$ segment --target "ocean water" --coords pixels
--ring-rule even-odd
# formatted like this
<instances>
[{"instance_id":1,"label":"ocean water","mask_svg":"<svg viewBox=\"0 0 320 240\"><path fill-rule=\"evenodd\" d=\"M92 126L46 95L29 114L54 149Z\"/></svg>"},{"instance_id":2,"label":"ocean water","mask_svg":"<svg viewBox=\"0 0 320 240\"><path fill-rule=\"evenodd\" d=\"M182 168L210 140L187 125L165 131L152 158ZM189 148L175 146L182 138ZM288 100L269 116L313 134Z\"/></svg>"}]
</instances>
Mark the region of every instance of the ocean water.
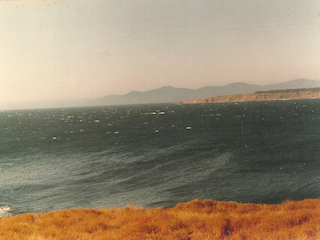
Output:
<instances>
[{"instance_id":1,"label":"ocean water","mask_svg":"<svg viewBox=\"0 0 320 240\"><path fill-rule=\"evenodd\" d=\"M169 104L79 108L0 111L0 216L11 214L46 212L72 208L100 208L123 207L127 205L137 205L145 207L166 207L198 198L228 201L266 203L279 203L286 199L301 200L307 198L320 198L320 99L306 100L273 101L234 103L222 103L183 105Z\"/></svg>"}]
</instances>

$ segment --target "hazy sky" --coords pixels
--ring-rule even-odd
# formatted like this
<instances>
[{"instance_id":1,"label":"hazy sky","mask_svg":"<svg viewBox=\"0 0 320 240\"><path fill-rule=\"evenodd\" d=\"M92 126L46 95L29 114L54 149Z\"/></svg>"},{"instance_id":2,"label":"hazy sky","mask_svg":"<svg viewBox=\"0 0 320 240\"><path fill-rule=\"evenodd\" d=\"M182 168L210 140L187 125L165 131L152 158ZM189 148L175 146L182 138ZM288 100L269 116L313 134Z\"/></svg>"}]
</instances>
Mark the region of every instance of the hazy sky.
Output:
<instances>
[{"instance_id":1,"label":"hazy sky","mask_svg":"<svg viewBox=\"0 0 320 240\"><path fill-rule=\"evenodd\" d=\"M56 99L97 98L110 94L124 94L132 90L144 91L168 85L177 87L198 88L209 85L217 86L237 82L244 82L263 85L282 82L298 78L320 80L320 0L196 0L110 0L0 1L0 102L49 100Z\"/></svg>"}]
</instances>

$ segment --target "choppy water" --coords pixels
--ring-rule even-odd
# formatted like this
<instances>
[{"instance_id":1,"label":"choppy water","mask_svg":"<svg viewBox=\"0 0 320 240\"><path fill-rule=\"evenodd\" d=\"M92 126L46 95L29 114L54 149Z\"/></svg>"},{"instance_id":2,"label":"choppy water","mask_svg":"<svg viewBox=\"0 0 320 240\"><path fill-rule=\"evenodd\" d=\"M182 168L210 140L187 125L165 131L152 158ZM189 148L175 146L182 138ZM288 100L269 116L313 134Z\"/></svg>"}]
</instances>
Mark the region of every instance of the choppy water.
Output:
<instances>
[{"instance_id":1,"label":"choppy water","mask_svg":"<svg viewBox=\"0 0 320 240\"><path fill-rule=\"evenodd\" d=\"M181 201L189 201L196 198L243 202L278 203L286 199L319 198L320 194L320 110L320 100L297 100L293 101L275 101L236 103L221 103L197 105L152 105L34 110L2 111L0 115L0 209L0 215L50 211L69 208L99 208L120 207L132 204L143 206L172 206Z\"/></svg>"}]
</instances>

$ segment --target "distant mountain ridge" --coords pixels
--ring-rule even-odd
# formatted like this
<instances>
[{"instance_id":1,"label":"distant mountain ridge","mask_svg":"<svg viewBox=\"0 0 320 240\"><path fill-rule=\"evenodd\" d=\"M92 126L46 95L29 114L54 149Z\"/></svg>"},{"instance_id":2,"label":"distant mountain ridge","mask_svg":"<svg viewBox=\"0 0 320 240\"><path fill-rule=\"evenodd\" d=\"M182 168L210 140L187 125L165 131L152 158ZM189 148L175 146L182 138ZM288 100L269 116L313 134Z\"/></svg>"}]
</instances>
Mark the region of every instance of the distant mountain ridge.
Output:
<instances>
[{"instance_id":1,"label":"distant mountain ridge","mask_svg":"<svg viewBox=\"0 0 320 240\"><path fill-rule=\"evenodd\" d=\"M130 92L124 95L109 95L102 98L90 101L89 105L118 105L135 104L158 103L174 103L179 102L184 100L200 98L220 96L238 94L244 94L251 93L259 91L264 91L284 89L311 88L320 87L320 81L304 79L297 79L277 84L271 84L263 86L244 83L240 82L234 83L224 86L208 86L197 89L177 88L170 86L163 87L156 89L144 92L140 92L136 91Z\"/></svg>"}]
</instances>

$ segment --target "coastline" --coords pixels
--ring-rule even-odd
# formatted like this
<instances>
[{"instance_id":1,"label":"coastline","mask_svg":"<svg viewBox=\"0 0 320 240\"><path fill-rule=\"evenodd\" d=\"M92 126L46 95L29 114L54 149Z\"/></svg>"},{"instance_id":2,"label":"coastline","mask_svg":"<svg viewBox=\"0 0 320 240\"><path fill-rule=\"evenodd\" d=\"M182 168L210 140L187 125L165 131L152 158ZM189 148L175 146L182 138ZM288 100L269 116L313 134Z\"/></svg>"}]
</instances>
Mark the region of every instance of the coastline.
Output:
<instances>
[{"instance_id":1,"label":"coastline","mask_svg":"<svg viewBox=\"0 0 320 240\"><path fill-rule=\"evenodd\" d=\"M178 104L185 104L208 103L216 103L235 102L239 102L262 101L285 100L309 99L316 99L320 98L320 88L313 88L309 89L296 89L282 90L262 91L253 93L243 94L225 95L221 96L191 99L178 102Z\"/></svg>"},{"instance_id":2,"label":"coastline","mask_svg":"<svg viewBox=\"0 0 320 240\"><path fill-rule=\"evenodd\" d=\"M177 102L178 105L187 104L198 104L215 103L236 103L253 102L258 102L275 101L282 101L299 100L305 100L320 99L320 97L316 97L312 98L300 98L282 99L271 99L253 100L248 100L230 101L215 101L209 102L211 101L205 102L199 101L196 99L188 100Z\"/></svg>"},{"instance_id":3,"label":"coastline","mask_svg":"<svg viewBox=\"0 0 320 240\"><path fill-rule=\"evenodd\" d=\"M77 209L61 210L57 212L51 212L34 214L30 213L0 218L0 239L248 239L317 239L320 235L320 199L307 199L300 201L285 201L279 204L262 204L227 202L208 200L200 200L196 199L187 203L178 203L175 207L165 208L145 208L130 206L123 208L99 209Z\"/></svg>"}]
</instances>

